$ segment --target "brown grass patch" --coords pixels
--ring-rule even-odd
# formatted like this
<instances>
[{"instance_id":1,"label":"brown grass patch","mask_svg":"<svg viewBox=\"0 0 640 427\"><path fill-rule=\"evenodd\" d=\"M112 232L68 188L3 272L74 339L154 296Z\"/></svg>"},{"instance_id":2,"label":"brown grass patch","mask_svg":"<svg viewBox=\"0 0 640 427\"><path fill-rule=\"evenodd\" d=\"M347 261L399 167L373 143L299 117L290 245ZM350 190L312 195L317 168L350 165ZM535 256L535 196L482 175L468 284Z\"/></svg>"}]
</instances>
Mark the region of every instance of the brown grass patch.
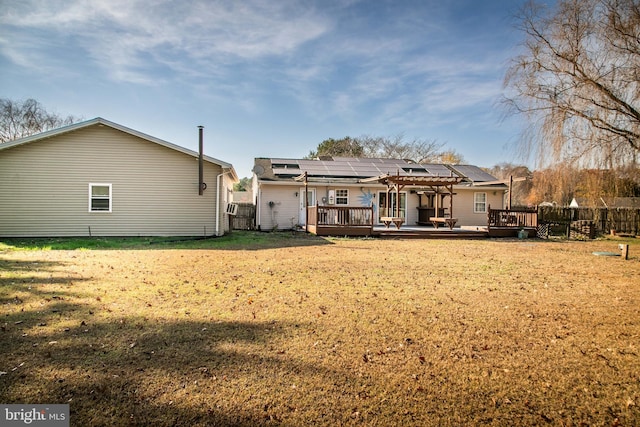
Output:
<instances>
[{"instance_id":1,"label":"brown grass patch","mask_svg":"<svg viewBox=\"0 0 640 427\"><path fill-rule=\"evenodd\" d=\"M632 241L631 260L594 256L591 252L617 250L617 241L567 242L495 240L475 241L434 241L326 240L309 237L283 247L217 249L68 251L7 251L0 253L0 403L70 403L72 425L478 425L640 425L640 245Z\"/></svg>"}]
</instances>

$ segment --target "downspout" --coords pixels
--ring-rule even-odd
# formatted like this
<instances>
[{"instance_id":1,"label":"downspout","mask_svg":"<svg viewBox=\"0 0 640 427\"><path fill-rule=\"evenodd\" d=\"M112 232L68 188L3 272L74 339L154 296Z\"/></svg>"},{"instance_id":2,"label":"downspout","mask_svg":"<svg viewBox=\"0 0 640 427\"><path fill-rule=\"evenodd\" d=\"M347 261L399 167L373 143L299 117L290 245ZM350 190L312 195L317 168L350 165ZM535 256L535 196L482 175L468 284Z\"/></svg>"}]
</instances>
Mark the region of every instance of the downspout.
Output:
<instances>
[{"instance_id":1,"label":"downspout","mask_svg":"<svg viewBox=\"0 0 640 427\"><path fill-rule=\"evenodd\" d=\"M258 180L257 190L257 194L255 195L256 211L256 226L257 230L261 231L261 210L262 210L261 206L262 192L261 184Z\"/></svg>"},{"instance_id":2,"label":"downspout","mask_svg":"<svg viewBox=\"0 0 640 427\"><path fill-rule=\"evenodd\" d=\"M204 126L198 126L199 134L199 153L198 157L199 175L199 185L198 183L199 191L199 195L202 196L204 191L205 187L203 176L203 132Z\"/></svg>"},{"instance_id":3,"label":"downspout","mask_svg":"<svg viewBox=\"0 0 640 427\"><path fill-rule=\"evenodd\" d=\"M225 175L230 173L230 171L227 171L217 175L216 180L216 232L215 236L221 236L220 229L220 189L220 181L221 177Z\"/></svg>"}]
</instances>

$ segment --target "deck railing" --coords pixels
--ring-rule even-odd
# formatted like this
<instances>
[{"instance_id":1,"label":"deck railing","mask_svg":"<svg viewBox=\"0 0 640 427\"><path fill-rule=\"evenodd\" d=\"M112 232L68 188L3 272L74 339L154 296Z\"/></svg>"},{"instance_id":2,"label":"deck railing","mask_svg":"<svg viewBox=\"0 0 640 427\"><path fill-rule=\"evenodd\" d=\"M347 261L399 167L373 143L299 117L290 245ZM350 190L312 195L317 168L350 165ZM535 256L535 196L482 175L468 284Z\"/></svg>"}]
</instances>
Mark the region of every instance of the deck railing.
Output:
<instances>
[{"instance_id":1,"label":"deck railing","mask_svg":"<svg viewBox=\"0 0 640 427\"><path fill-rule=\"evenodd\" d=\"M537 209L493 209L489 208L488 217L488 227L490 228L494 227L517 228L536 228L538 225L538 214Z\"/></svg>"},{"instance_id":2,"label":"deck railing","mask_svg":"<svg viewBox=\"0 0 640 427\"><path fill-rule=\"evenodd\" d=\"M323 234L320 229L324 229L328 232L341 234L343 233L348 234L348 229L365 229L370 232L373 228L374 220L373 207L308 206L307 210L307 222L308 230L317 234ZM362 235L362 230L358 233Z\"/></svg>"}]
</instances>

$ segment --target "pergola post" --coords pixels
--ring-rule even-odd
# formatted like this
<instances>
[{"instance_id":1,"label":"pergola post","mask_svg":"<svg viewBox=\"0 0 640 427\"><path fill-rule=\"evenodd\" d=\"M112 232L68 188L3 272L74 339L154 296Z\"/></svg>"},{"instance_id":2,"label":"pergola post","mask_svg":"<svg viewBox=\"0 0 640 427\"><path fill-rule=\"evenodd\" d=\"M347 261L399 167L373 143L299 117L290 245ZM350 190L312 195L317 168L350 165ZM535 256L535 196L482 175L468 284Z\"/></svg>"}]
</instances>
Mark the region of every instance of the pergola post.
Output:
<instances>
[{"instance_id":1,"label":"pergola post","mask_svg":"<svg viewBox=\"0 0 640 427\"><path fill-rule=\"evenodd\" d=\"M377 182L387 185L387 191L386 195L387 199L386 213L389 218L390 209L392 186L395 186L396 202L395 217L400 217L401 211L400 202L401 190L408 186L430 187L435 192L435 218L439 218L440 205L444 204L444 200L440 201L439 199L441 195L446 195L445 191L441 191L442 186L447 191L450 197L449 206L450 220L445 222L451 227L455 222L453 219L453 205L454 185L460 183L464 178L460 176L441 176L419 175L400 175L399 171L394 175L389 174L365 179L360 182Z\"/></svg>"},{"instance_id":2,"label":"pergola post","mask_svg":"<svg viewBox=\"0 0 640 427\"><path fill-rule=\"evenodd\" d=\"M448 188L450 195L449 210L450 218L454 218L453 211L453 185L450 185Z\"/></svg>"},{"instance_id":3,"label":"pergola post","mask_svg":"<svg viewBox=\"0 0 640 427\"><path fill-rule=\"evenodd\" d=\"M309 213L308 208L308 175L306 170L304 173L304 199L303 204L305 211L305 231L308 232ZM318 226L317 222L317 218L315 219L316 227Z\"/></svg>"},{"instance_id":4,"label":"pergola post","mask_svg":"<svg viewBox=\"0 0 640 427\"><path fill-rule=\"evenodd\" d=\"M386 215L387 217L390 216L390 191L391 189L389 185L387 185L386 202Z\"/></svg>"}]
</instances>

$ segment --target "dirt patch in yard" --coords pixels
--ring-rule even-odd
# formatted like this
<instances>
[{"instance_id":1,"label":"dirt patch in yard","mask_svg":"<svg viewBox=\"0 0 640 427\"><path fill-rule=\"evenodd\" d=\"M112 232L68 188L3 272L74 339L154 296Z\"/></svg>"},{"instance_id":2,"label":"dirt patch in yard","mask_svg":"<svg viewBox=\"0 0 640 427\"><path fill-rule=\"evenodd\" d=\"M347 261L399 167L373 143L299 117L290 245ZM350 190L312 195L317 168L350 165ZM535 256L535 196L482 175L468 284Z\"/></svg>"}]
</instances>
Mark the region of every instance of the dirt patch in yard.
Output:
<instances>
[{"instance_id":1,"label":"dirt patch in yard","mask_svg":"<svg viewBox=\"0 0 640 427\"><path fill-rule=\"evenodd\" d=\"M70 403L72 425L495 425L640 425L640 245L631 239L630 260L592 255L597 251L616 251L619 241L563 242L503 240L458 241L310 239L299 245L240 245L207 247L204 241L182 249L161 249L0 251L0 403Z\"/></svg>"}]
</instances>

